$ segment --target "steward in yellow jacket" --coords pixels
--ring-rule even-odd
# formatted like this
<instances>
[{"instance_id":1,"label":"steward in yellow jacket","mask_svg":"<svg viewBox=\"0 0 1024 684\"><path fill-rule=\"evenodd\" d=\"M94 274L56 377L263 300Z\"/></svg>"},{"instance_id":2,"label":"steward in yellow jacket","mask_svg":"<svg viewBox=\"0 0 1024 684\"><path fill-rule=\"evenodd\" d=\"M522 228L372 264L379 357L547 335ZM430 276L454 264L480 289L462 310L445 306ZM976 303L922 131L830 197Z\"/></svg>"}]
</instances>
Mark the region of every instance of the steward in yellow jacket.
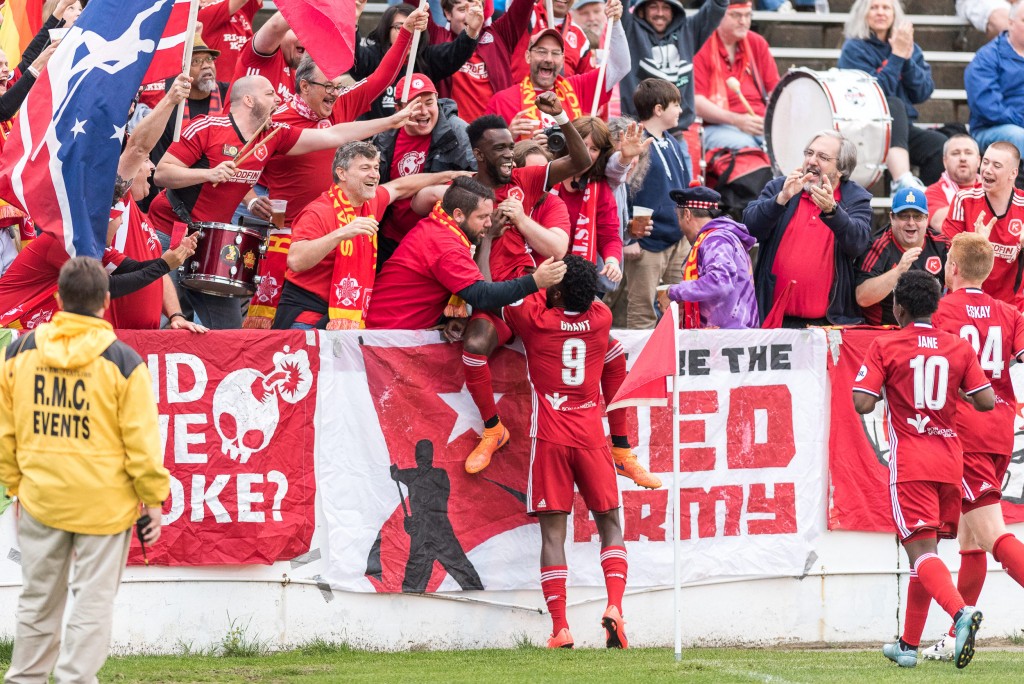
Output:
<instances>
[{"instance_id":1,"label":"steward in yellow jacket","mask_svg":"<svg viewBox=\"0 0 1024 684\"><path fill-rule=\"evenodd\" d=\"M50 322L15 340L7 349L0 385L0 480L36 520L50 527L79 534L100 535L116 534L130 528L139 516L139 501L150 507L159 507L169 494L169 472L164 466L157 411L149 371L139 354L117 339L109 323L97 317L61 312Z\"/></svg>"}]
</instances>

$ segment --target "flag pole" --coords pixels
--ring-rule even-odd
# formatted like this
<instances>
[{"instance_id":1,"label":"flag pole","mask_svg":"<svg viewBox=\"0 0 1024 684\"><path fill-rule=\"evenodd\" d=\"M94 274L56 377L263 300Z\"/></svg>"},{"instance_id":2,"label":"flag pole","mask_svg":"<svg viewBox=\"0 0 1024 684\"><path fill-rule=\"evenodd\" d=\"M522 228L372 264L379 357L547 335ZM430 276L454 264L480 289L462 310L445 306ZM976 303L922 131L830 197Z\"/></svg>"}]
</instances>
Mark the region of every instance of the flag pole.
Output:
<instances>
[{"instance_id":1,"label":"flag pole","mask_svg":"<svg viewBox=\"0 0 1024 684\"><path fill-rule=\"evenodd\" d=\"M546 0L546 17L548 28L554 28L553 0ZM569 20L569 16L568 13L564 21Z\"/></svg>"},{"instance_id":2,"label":"flag pole","mask_svg":"<svg viewBox=\"0 0 1024 684\"><path fill-rule=\"evenodd\" d=\"M415 67L415 62L422 31L415 30L412 37L407 67L405 75L403 91L401 95L401 99L396 104L396 110L400 109L400 104L408 102L411 86L411 82ZM427 0L423 0L420 5L420 8L427 8L428 4Z\"/></svg>"},{"instance_id":3,"label":"flag pole","mask_svg":"<svg viewBox=\"0 0 1024 684\"><path fill-rule=\"evenodd\" d=\"M193 52L197 19L199 0L193 0L190 4L189 15L186 33L186 40L181 73L189 73L191 66L191 61ZM176 107L175 118L175 123L172 141L179 142L183 121L184 109L186 105L184 100Z\"/></svg>"},{"instance_id":4,"label":"flag pole","mask_svg":"<svg viewBox=\"0 0 1024 684\"><path fill-rule=\"evenodd\" d=\"M673 528L673 573L674 641L675 660L679 662L682 658L682 608L680 578L681 572L681 522L680 499L680 444L679 381L678 367L679 349L678 302L671 302L669 313L673 320L673 365L674 371L671 377L672 389L672 453L673 469L672 492Z\"/></svg>"},{"instance_id":5,"label":"flag pole","mask_svg":"<svg viewBox=\"0 0 1024 684\"><path fill-rule=\"evenodd\" d=\"M605 30L603 43L602 43L604 55L599 68L599 72L591 112L591 117L597 117L600 105L602 89L606 75L607 65L610 58L610 52L609 48L611 40L614 21L608 21Z\"/></svg>"}]
</instances>

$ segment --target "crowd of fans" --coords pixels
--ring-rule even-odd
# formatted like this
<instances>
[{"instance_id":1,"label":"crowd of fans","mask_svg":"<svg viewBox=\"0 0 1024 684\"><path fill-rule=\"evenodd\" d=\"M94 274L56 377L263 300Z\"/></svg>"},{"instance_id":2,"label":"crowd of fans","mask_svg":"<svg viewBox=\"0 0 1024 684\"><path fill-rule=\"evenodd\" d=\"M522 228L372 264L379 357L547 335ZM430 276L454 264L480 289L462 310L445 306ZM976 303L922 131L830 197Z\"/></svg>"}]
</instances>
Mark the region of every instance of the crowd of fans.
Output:
<instances>
[{"instance_id":1,"label":"crowd of fans","mask_svg":"<svg viewBox=\"0 0 1024 684\"><path fill-rule=\"evenodd\" d=\"M911 268L928 270L941 280L948 237L963 230L981 231L996 245L997 265L986 289L1015 304L1024 301L1018 264L1024 197L1014 187L1024 135L1024 10L1005 0L956 0L955 11L994 38L979 50L965 73L971 132L918 125L918 106L930 99L936 84L900 0L856 0L849 11L837 67L863 71L876 78L893 118L887 165L893 205L888 228L872 233L871 193L850 178L857 164L857 142L833 131L807 131L801 168L785 170L746 205L725 207L714 187L692 196L683 191L701 179L700 153L764 149L769 101L781 79L767 41L750 29L754 9L799 10L806 4L743 0L705 0L686 9L680 0L640 0L627 9L617 0L521 0L485 5L478 0L442 0L435 8L389 5L377 25L359 38L352 72L329 80L279 12L253 31L262 0L203 0L189 71L176 79L141 86L115 185L106 261L113 280L110 319L127 328L325 328L394 327L406 318L460 340L468 313L495 306L495 295L463 292L478 281L498 283L533 276L543 262L572 252L596 263L617 327L652 328L669 299L688 304L688 325L718 327L834 325L893 322L889 305L895 276ZM443 297L412 318L381 311L391 279L388 266L416 225L441 206L449 182L469 175L493 195L493 212L474 244L476 270L450 280ZM29 329L53 316L57 271L68 255L27 216L0 198L0 325ZM251 297L182 284L180 266L206 247L210 230L178 238L179 225L241 223L272 234L274 246L260 262ZM48 29L72 26L83 7L77 0L50 0L45 23L14 69L0 56L0 144L9 134L19 107L55 48ZM482 343L473 324L466 344L485 356L508 336L500 321L491 320ZM408 84L404 76L414 33L422 32ZM175 143L173 109L184 102L182 138ZM283 225L271 226L276 206L283 206ZM259 154L241 155L250 142Z\"/></svg>"}]
</instances>

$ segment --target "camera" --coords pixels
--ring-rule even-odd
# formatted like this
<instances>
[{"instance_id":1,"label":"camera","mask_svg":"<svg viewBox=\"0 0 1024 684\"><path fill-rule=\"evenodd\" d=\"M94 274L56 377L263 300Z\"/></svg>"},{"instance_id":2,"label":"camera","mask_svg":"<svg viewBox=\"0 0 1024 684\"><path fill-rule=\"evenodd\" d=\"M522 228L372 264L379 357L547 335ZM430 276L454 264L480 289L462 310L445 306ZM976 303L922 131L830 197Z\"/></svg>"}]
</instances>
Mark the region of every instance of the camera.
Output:
<instances>
[{"instance_id":1,"label":"camera","mask_svg":"<svg viewBox=\"0 0 1024 684\"><path fill-rule=\"evenodd\" d=\"M550 126L541 131L547 138L547 146L548 150L551 154L556 156L565 150L567 145L565 135L558 126Z\"/></svg>"}]
</instances>

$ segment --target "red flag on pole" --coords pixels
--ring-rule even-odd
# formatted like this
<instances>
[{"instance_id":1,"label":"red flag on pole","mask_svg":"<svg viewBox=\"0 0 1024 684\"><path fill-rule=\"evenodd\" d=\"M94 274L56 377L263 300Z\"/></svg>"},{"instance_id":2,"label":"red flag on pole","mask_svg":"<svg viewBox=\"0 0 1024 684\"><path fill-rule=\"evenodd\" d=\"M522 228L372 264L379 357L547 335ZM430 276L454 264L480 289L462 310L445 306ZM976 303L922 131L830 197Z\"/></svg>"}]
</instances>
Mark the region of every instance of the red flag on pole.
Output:
<instances>
[{"instance_id":1,"label":"red flag on pole","mask_svg":"<svg viewBox=\"0 0 1024 684\"><path fill-rule=\"evenodd\" d=\"M612 410L629 406L668 406L669 393L666 378L675 376L677 368L677 356L678 307L673 305L662 317L651 336L637 357L630 371L606 410Z\"/></svg>"},{"instance_id":2,"label":"red flag on pole","mask_svg":"<svg viewBox=\"0 0 1024 684\"><path fill-rule=\"evenodd\" d=\"M188 70L187 66L183 67L183 56L187 42L194 31L194 25L189 27L190 9L193 4L193 0L175 0L165 28L151 62L142 82L146 84L166 80Z\"/></svg>"},{"instance_id":3,"label":"red flag on pole","mask_svg":"<svg viewBox=\"0 0 1024 684\"><path fill-rule=\"evenodd\" d=\"M316 64L328 79L333 79L350 70L354 61L356 11L355 0L339 0L335 2L320 2L316 0L276 0L276 4Z\"/></svg>"}]
</instances>

